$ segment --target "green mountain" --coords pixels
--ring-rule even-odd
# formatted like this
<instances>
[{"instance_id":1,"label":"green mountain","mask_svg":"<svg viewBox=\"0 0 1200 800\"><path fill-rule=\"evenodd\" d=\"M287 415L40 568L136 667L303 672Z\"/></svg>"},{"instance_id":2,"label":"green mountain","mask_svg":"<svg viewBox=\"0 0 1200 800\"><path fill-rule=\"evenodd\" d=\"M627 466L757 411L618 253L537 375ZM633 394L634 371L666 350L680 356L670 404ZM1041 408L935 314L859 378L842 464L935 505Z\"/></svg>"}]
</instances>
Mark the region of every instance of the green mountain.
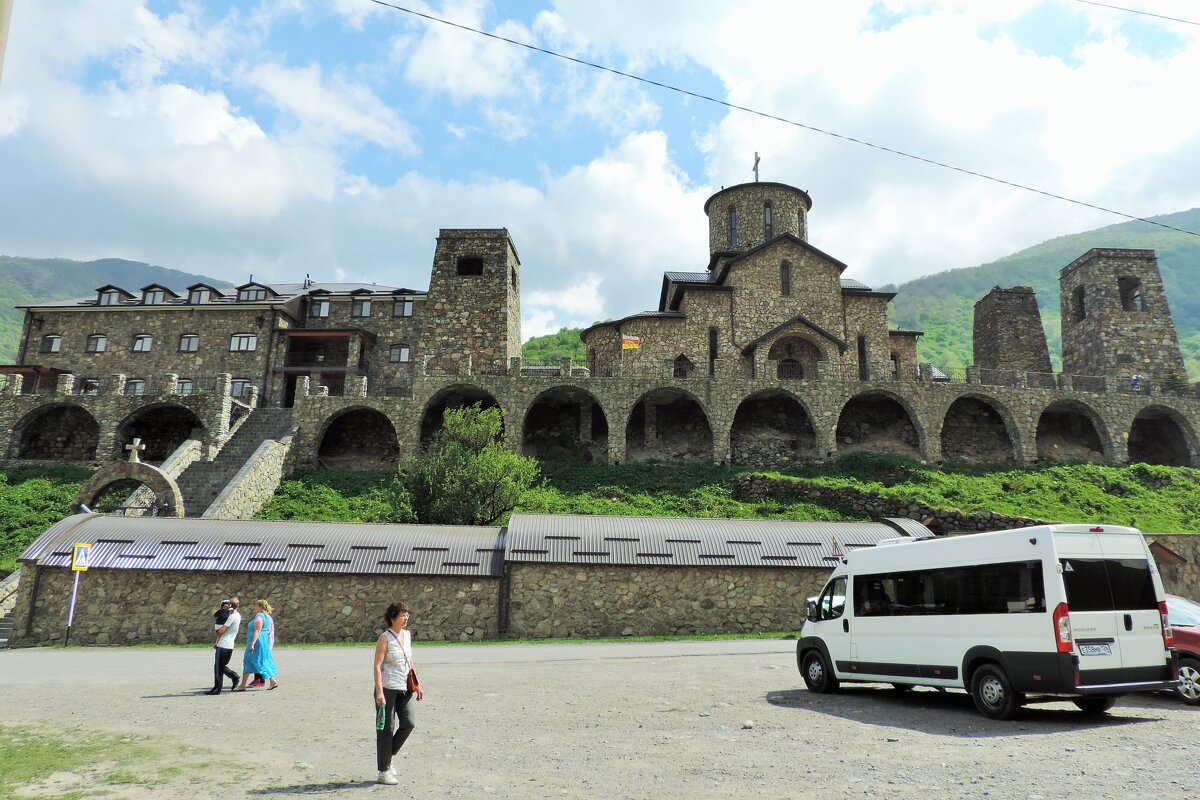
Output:
<instances>
[{"instance_id":1,"label":"green mountain","mask_svg":"<svg viewBox=\"0 0 1200 800\"><path fill-rule=\"evenodd\" d=\"M925 330L918 346L920 359L945 370L972 364L973 305L994 286L1029 285L1035 289L1052 358L1056 369L1061 367L1060 310L1058 284L1059 271L1091 248L1104 247L1155 249L1188 372L1193 380L1200 379L1200 283L1195 280L1200 271L1200 236L1175 232L1143 222L1126 222L1082 233L1059 237L987 264L930 275L895 286L878 287L899 292L891 307L890 320L903 328ZM1200 231L1200 208L1151 219L1183 230Z\"/></svg>"},{"instance_id":2,"label":"green mountain","mask_svg":"<svg viewBox=\"0 0 1200 800\"><path fill-rule=\"evenodd\" d=\"M31 258L0 256L0 363L14 364L21 337L24 312L13 306L86 297L93 294L96 288L110 283L132 291L152 283L159 283L177 292L194 283L205 282L219 288L227 285L226 281L137 262L112 258L83 262L58 258Z\"/></svg>"},{"instance_id":3,"label":"green mountain","mask_svg":"<svg viewBox=\"0 0 1200 800\"><path fill-rule=\"evenodd\" d=\"M538 337L533 337L523 344L522 351L523 362L532 365L558 365L562 358L571 357L574 365L583 366L586 362L586 349L579 335L582 328L562 328L556 333Z\"/></svg>"}]
</instances>

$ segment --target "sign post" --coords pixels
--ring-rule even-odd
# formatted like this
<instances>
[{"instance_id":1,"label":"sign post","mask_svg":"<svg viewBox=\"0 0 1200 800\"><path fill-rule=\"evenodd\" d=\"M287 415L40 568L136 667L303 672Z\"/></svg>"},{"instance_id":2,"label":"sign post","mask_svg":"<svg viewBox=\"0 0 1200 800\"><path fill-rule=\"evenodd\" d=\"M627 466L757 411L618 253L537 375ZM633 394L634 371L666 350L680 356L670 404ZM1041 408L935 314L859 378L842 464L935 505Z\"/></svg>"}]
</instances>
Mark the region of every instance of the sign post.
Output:
<instances>
[{"instance_id":1,"label":"sign post","mask_svg":"<svg viewBox=\"0 0 1200 800\"><path fill-rule=\"evenodd\" d=\"M74 573L74 580L68 615L66 631L64 642L64 647L68 646L71 627L73 623L75 612L81 573L87 570L90 558L91 543L75 542L73 550L71 568Z\"/></svg>"}]
</instances>

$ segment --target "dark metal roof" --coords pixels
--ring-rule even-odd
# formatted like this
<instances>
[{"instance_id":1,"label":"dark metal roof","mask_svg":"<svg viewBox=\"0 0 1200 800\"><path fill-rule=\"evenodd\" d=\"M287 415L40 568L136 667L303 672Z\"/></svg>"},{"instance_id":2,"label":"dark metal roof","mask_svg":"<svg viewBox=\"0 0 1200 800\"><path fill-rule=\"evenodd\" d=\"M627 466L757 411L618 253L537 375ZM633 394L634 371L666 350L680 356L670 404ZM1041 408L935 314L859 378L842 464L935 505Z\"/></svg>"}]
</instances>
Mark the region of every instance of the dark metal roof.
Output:
<instances>
[{"instance_id":1,"label":"dark metal roof","mask_svg":"<svg viewBox=\"0 0 1200 800\"><path fill-rule=\"evenodd\" d=\"M139 518L94 514L68 516L47 530L21 554L19 561L54 567L69 567L74 542L92 543L90 568L408 575L456 575L499 577L503 572L504 531L497 527L390 525L280 521L232 521L191 518Z\"/></svg>"},{"instance_id":2,"label":"dark metal roof","mask_svg":"<svg viewBox=\"0 0 1200 800\"><path fill-rule=\"evenodd\" d=\"M840 286L842 290L861 291L871 291L871 287L854 279L842 278L840 280Z\"/></svg>"},{"instance_id":3,"label":"dark metal roof","mask_svg":"<svg viewBox=\"0 0 1200 800\"><path fill-rule=\"evenodd\" d=\"M683 566L796 567L821 568L833 565L836 551L873 546L883 540L906 535L920 539L934 536L927 528L911 520L890 520L878 523L814 522L810 521L513 514L509 522L505 554L509 562Z\"/></svg>"},{"instance_id":4,"label":"dark metal roof","mask_svg":"<svg viewBox=\"0 0 1200 800\"><path fill-rule=\"evenodd\" d=\"M712 283L716 276L710 272L665 272L664 276L666 279L676 283Z\"/></svg>"}]
</instances>

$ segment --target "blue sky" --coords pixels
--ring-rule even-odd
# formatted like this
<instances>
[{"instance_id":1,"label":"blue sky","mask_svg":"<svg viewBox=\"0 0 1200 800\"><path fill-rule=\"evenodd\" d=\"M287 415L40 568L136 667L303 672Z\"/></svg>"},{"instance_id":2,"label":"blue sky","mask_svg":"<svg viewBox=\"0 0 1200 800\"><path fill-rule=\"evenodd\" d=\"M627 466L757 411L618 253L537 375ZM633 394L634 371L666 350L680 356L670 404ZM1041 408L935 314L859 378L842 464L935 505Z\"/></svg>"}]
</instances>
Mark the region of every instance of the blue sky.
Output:
<instances>
[{"instance_id":1,"label":"blue sky","mask_svg":"<svg viewBox=\"0 0 1200 800\"><path fill-rule=\"evenodd\" d=\"M754 152L762 153L761 178L799 185L813 195L810 241L851 266L845 275L874 285L987 261L1054 236L1120 221L1115 217L957 174L572 64L360 0L233 0L207 3L158 0L16 0L0 89L0 252L11 256L136 259L229 280L320 278L425 287L438 228L509 227L523 260L523 333L528 336L654 307L663 270L702 270L708 258L704 199L721 187L750 180ZM1200 206L1200 116L1191 103L1200 66L1200 28L1069 0L796 0L536 1L453 0L399 5L818 127L1142 216ZM1123 5L1169 16L1200 18L1191 0L1131 0Z\"/></svg>"}]
</instances>

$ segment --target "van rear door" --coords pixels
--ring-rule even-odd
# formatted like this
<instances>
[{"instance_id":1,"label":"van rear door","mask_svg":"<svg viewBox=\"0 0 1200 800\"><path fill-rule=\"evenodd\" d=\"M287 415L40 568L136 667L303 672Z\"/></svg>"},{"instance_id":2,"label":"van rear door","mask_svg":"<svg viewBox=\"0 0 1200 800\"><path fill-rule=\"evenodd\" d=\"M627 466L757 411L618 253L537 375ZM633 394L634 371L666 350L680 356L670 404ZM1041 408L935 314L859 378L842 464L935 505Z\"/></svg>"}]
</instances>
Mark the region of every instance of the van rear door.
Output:
<instances>
[{"instance_id":1,"label":"van rear door","mask_svg":"<svg viewBox=\"0 0 1200 800\"><path fill-rule=\"evenodd\" d=\"M1056 533L1055 538L1083 685L1114 684L1160 677L1165 660L1153 570L1144 541L1138 533ZM1143 674L1144 669L1154 673L1151 677Z\"/></svg>"}]
</instances>

